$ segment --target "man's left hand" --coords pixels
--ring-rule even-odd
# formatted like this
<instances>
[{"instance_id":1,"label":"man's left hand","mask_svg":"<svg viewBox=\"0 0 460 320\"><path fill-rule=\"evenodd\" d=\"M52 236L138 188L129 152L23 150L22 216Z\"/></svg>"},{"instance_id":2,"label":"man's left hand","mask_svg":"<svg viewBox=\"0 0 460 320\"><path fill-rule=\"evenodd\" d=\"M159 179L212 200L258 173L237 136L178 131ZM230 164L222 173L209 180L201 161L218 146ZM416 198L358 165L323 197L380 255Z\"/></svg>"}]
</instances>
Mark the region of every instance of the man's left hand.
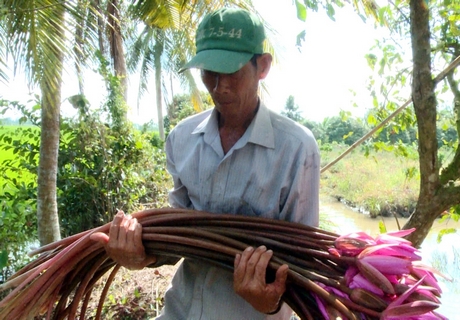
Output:
<instances>
[{"instance_id":1,"label":"man's left hand","mask_svg":"<svg viewBox=\"0 0 460 320\"><path fill-rule=\"evenodd\" d=\"M283 265L277 269L275 282L266 284L266 272L269 261L273 255L273 250L267 250L266 246L261 246L256 249L249 247L244 250L242 254L237 254L234 263L234 289L236 293L242 297L254 307L259 312L268 314L277 310L282 295L286 289L286 282L288 271L288 265Z\"/></svg>"}]
</instances>

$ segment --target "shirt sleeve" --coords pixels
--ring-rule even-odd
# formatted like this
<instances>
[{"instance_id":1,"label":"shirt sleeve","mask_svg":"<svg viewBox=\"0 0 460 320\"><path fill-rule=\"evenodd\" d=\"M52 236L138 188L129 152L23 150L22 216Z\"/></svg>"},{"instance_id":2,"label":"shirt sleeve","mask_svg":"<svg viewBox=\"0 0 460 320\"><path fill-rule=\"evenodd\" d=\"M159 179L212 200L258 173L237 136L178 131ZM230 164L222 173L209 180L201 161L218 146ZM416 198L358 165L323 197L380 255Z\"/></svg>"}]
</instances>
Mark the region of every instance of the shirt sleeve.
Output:
<instances>
[{"instance_id":1,"label":"shirt sleeve","mask_svg":"<svg viewBox=\"0 0 460 320\"><path fill-rule=\"evenodd\" d=\"M177 208L193 209L193 206L189 197L188 192L186 188L182 183L177 172L174 157L173 143L175 136L174 129L168 136L166 141L165 148L167 163L167 170L171 175L173 179L173 189L169 191L169 202L172 207Z\"/></svg>"}]
</instances>

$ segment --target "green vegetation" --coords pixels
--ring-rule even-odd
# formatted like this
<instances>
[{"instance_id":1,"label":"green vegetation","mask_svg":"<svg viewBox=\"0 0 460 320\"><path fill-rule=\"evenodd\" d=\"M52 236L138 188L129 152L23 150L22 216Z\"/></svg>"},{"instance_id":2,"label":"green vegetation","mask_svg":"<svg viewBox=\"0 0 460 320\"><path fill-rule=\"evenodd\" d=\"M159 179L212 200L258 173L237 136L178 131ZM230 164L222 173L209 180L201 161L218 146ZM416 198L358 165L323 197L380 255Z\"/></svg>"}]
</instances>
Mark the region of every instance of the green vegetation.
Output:
<instances>
[{"instance_id":1,"label":"green vegetation","mask_svg":"<svg viewBox=\"0 0 460 320\"><path fill-rule=\"evenodd\" d=\"M36 166L37 143L39 135L38 130L32 126L6 126L0 128L0 204L0 280L8 277L15 269L28 261L25 251L25 246L36 238L36 174L33 170Z\"/></svg>"},{"instance_id":2,"label":"green vegetation","mask_svg":"<svg viewBox=\"0 0 460 320\"><path fill-rule=\"evenodd\" d=\"M12 138L10 147L6 147L2 148L2 152L0 154L0 164L15 164L7 166L11 168L16 168L13 170L9 169L8 174L9 179L15 179L19 180L27 185L32 182L37 178L27 168L23 167L23 163L17 162L17 155L23 155L26 153L32 158L31 146L39 137L39 129L33 126L27 125L18 126L18 125L0 126L0 142L6 137ZM3 185L0 189L0 194L11 189L12 185ZM3 171L4 167L0 172L5 175L7 173ZM19 146L20 144L22 148L15 148L15 146ZM22 136L22 140L18 138Z\"/></svg>"},{"instance_id":3,"label":"green vegetation","mask_svg":"<svg viewBox=\"0 0 460 320\"><path fill-rule=\"evenodd\" d=\"M131 123L125 118L125 112L119 112L127 108L120 94L119 87L119 79L102 68L101 72L107 80L110 93L105 104L98 110L91 110L87 101L80 95L73 98L74 104L79 112L79 119L75 121L63 121L61 128L61 139L59 149L57 182L59 214L62 237L66 236L110 222L118 209L131 212L146 204L155 207L164 205L169 178L166 174L164 153L155 133L135 130Z\"/></svg>"},{"instance_id":4,"label":"green vegetation","mask_svg":"<svg viewBox=\"0 0 460 320\"><path fill-rule=\"evenodd\" d=\"M406 217L412 213L418 197L419 187L419 179L417 154L415 149L408 147L408 157L397 156L393 151L380 151L366 157L364 148L352 152L321 175L321 188L322 192L329 194L353 206L369 212L374 217L380 214L386 216L395 214ZM349 146L334 144L321 145L322 167L333 160L343 152Z\"/></svg>"},{"instance_id":5,"label":"green vegetation","mask_svg":"<svg viewBox=\"0 0 460 320\"><path fill-rule=\"evenodd\" d=\"M81 96L71 97L80 114L76 120L60 119L60 141L57 174L57 200L61 233L64 237L99 226L112 220L117 208L128 212L136 211L143 206L156 207L165 205L167 190L170 186L170 179L165 170L166 161L162 148L164 143L159 140L156 132L135 129L118 110L123 110L119 104L123 102L117 94L118 78L108 76L108 81L112 88L105 104L98 110L90 110L88 102ZM40 134L38 126L24 126L18 125L5 127L0 132L1 175L0 195L0 283L25 263L25 248L37 240L37 173L40 143ZM35 124L39 108L27 114L28 120ZM6 108L10 104L3 102Z\"/></svg>"}]
</instances>

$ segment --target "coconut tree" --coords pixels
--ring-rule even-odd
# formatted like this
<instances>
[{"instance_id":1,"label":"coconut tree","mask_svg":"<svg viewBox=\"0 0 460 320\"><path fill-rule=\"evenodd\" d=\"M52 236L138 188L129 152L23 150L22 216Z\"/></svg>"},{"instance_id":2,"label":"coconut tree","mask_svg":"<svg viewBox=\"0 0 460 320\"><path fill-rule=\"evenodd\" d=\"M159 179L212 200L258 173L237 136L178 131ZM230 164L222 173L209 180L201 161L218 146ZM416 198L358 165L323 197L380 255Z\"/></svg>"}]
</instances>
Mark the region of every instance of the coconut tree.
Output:
<instances>
[{"instance_id":1,"label":"coconut tree","mask_svg":"<svg viewBox=\"0 0 460 320\"><path fill-rule=\"evenodd\" d=\"M5 44L6 40L5 34L6 34L3 29L3 26L0 22L0 81L6 81L7 79L6 72L7 68L5 60L6 55L5 52L5 48L6 48ZM0 19L2 19L1 16Z\"/></svg>"},{"instance_id":2,"label":"coconut tree","mask_svg":"<svg viewBox=\"0 0 460 320\"><path fill-rule=\"evenodd\" d=\"M37 201L38 231L40 243L45 244L59 239L60 235L56 199L56 174L59 139L59 118L61 99L62 72L65 55L67 51L66 42L65 11L73 10L70 4L59 1L44 1L4 0L1 7L6 10L6 14L1 21L6 42L7 53L11 55L15 69L21 68L26 73L30 86L36 85L40 88L42 95L40 158L38 168L38 197Z\"/></svg>"},{"instance_id":3,"label":"coconut tree","mask_svg":"<svg viewBox=\"0 0 460 320\"><path fill-rule=\"evenodd\" d=\"M41 92L41 121L40 154L38 168L37 210L38 224L38 235L40 243L44 244L58 240L60 236L60 231L56 197L56 186L57 166L60 131L60 116L62 77L65 59L81 58L85 55L74 54L81 53L83 34L76 31L83 20L81 13L88 11L91 2L84 0L77 1L25 0L2 0L0 4L3 15L0 21L5 54L2 58L7 56L15 71L25 74L30 87L37 87ZM79 45L72 48L70 44L74 34L77 34L77 41ZM87 24L88 30L97 29L92 27Z\"/></svg>"},{"instance_id":4,"label":"coconut tree","mask_svg":"<svg viewBox=\"0 0 460 320\"><path fill-rule=\"evenodd\" d=\"M110 56L113 63L113 67L116 75L120 80L121 88L123 97L126 102L127 100L127 92L128 88L127 83L127 71L124 51L121 21L122 16L121 15L122 10L121 1L117 0L109 0L107 3L107 18L108 24L107 31L110 49Z\"/></svg>"}]
</instances>

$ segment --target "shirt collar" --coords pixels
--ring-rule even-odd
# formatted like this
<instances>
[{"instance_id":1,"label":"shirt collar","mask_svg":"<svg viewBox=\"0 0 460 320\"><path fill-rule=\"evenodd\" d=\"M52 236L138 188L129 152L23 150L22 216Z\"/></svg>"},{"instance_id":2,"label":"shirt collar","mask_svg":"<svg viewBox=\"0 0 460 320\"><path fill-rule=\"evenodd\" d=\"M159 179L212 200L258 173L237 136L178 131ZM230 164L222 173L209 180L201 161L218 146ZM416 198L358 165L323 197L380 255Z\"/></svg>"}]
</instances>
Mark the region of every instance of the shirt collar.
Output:
<instances>
[{"instance_id":1,"label":"shirt collar","mask_svg":"<svg viewBox=\"0 0 460 320\"><path fill-rule=\"evenodd\" d=\"M271 121L270 112L263 102L261 102L257 113L254 119L251 124L248 128L248 132L249 136L248 141L249 142L263 146L267 148L274 148L275 144L274 133Z\"/></svg>"},{"instance_id":2,"label":"shirt collar","mask_svg":"<svg viewBox=\"0 0 460 320\"><path fill-rule=\"evenodd\" d=\"M257 111L256 115L242 138L246 136L248 142L266 147L267 148L274 148L275 144L274 134L270 116L270 112L263 102L260 102L259 110ZM216 109L213 109L211 113L193 130L192 134L198 134L203 133L205 141L209 143L215 139L219 135L218 128L218 115Z\"/></svg>"}]
</instances>

